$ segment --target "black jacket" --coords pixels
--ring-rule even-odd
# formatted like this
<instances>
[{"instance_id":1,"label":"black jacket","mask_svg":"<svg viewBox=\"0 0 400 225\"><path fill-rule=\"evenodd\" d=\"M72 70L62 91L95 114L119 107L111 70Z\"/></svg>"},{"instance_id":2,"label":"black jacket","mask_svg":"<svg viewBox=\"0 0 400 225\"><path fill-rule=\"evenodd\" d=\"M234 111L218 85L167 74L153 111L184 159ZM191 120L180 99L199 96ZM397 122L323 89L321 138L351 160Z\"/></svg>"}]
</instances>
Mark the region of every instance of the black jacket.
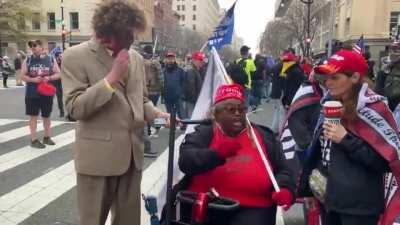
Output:
<instances>
[{"instance_id":1,"label":"black jacket","mask_svg":"<svg viewBox=\"0 0 400 225\"><path fill-rule=\"evenodd\" d=\"M400 99L396 99L390 98L387 96L385 96L385 83L388 73L385 72L381 70L377 73L375 85L375 92L380 95L387 97L389 107L391 111L394 111L396 107L400 102Z\"/></svg>"},{"instance_id":2,"label":"black jacket","mask_svg":"<svg viewBox=\"0 0 400 225\"><path fill-rule=\"evenodd\" d=\"M300 66L296 63L287 70L286 73L287 74L286 79L284 79L283 91L282 104L285 106L290 106L295 95L301 84L305 79L304 73Z\"/></svg>"},{"instance_id":3,"label":"black jacket","mask_svg":"<svg viewBox=\"0 0 400 225\"><path fill-rule=\"evenodd\" d=\"M282 97L284 81L284 78L280 76L280 72L282 68L282 63L277 63L279 64L274 65L271 70L271 78L272 86L270 96L273 99L279 99Z\"/></svg>"},{"instance_id":4,"label":"black jacket","mask_svg":"<svg viewBox=\"0 0 400 225\"><path fill-rule=\"evenodd\" d=\"M361 139L350 133L348 133L344 138L341 143L336 144L332 143L330 154L330 163L328 167L326 197L324 206L327 210L331 210L341 213L353 215L378 215L384 210L384 194L383 173L388 170L388 166L387 161L378 154L371 146ZM303 168L303 172L300 179L298 190L299 196L311 196L308 180L311 172L321 160L321 149L319 141L314 141L315 147Z\"/></svg>"},{"instance_id":5,"label":"black jacket","mask_svg":"<svg viewBox=\"0 0 400 225\"><path fill-rule=\"evenodd\" d=\"M195 104L197 100L201 90L203 81L202 77L201 72L197 70L194 66L195 65L191 65L186 71L185 77L184 80L184 84L183 99L188 102Z\"/></svg>"},{"instance_id":6,"label":"black jacket","mask_svg":"<svg viewBox=\"0 0 400 225\"><path fill-rule=\"evenodd\" d=\"M196 132L186 135L185 140L181 146L178 164L181 171L186 175L180 183L180 189L185 189L190 182L191 177L205 172L224 164L225 160L219 159L216 152L210 149L209 146L211 143L213 135L213 130L211 125L201 125L196 127ZM291 172L287 165L282 152L280 143L276 141L272 132L272 131L265 127L257 126L258 131L260 131L264 138L264 142L268 150L268 158L271 162L278 185L286 188L292 192L295 197L295 182Z\"/></svg>"},{"instance_id":7,"label":"black jacket","mask_svg":"<svg viewBox=\"0 0 400 225\"><path fill-rule=\"evenodd\" d=\"M306 150L309 146L313 138L313 134L319 118L322 107L320 102L315 102L317 103L306 106L295 111L288 119L288 125L294 139L298 147L302 150ZM321 88L317 85L316 89L321 97L323 94ZM308 81L305 82L308 83Z\"/></svg>"}]
</instances>

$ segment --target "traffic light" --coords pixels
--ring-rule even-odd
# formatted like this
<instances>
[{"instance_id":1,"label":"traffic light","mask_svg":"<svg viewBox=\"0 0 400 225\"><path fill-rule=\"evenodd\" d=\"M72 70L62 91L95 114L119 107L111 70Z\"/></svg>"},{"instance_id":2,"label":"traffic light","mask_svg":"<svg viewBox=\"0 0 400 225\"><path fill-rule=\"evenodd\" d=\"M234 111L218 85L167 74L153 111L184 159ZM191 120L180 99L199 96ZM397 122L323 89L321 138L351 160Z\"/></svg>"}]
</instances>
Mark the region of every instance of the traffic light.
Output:
<instances>
[{"instance_id":1,"label":"traffic light","mask_svg":"<svg viewBox=\"0 0 400 225\"><path fill-rule=\"evenodd\" d=\"M64 28L62 31L61 38L62 36L62 42L65 42L66 38L67 32Z\"/></svg>"}]
</instances>

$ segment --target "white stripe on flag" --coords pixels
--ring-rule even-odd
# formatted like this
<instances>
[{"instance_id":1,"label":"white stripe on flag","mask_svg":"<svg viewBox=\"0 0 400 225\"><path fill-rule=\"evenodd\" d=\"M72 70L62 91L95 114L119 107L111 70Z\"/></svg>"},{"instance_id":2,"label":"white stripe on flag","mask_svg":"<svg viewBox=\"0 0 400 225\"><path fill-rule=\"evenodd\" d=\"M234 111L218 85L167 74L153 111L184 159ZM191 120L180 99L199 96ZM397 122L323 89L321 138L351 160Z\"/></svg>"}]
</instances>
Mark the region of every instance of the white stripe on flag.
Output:
<instances>
[{"instance_id":1,"label":"white stripe on flag","mask_svg":"<svg viewBox=\"0 0 400 225\"><path fill-rule=\"evenodd\" d=\"M0 155L0 173L32 160L41 156L49 153L59 149L65 146L74 142L74 137L75 131L71 130L67 132L54 137L53 139L57 144L53 146L46 146L46 148L41 150L34 150L29 146L24 147L6 154Z\"/></svg>"},{"instance_id":2,"label":"white stripe on flag","mask_svg":"<svg viewBox=\"0 0 400 225\"><path fill-rule=\"evenodd\" d=\"M310 94L314 92L314 90L312 86L308 85L306 86L300 86L300 87L296 93L292 101L292 103L296 101L298 98L304 95Z\"/></svg>"},{"instance_id":3,"label":"white stripe on flag","mask_svg":"<svg viewBox=\"0 0 400 225\"><path fill-rule=\"evenodd\" d=\"M15 139L28 135L30 133L28 125L23 127L15 129L5 132L0 133L0 143L2 143ZM63 124L66 122L58 121L53 121L51 124L52 127L57 126L61 124ZM37 132L38 130L38 132L43 130L43 126L38 126Z\"/></svg>"},{"instance_id":4,"label":"white stripe on flag","mask_svg":"<svg viewBox=\"0 0 400 225\"><path fill-rule=\"evenodd\" d=\"M292 136L290 131L287 127L287 129L284 129L284 131L282 135L281 140L287 137ZM287 123L284 125L287 126Z\"/></svg>"},{"instance_id":5,"label":"white stripe on flag","mask_svg":"<svg viewBox=\"0 0 400 225\"><path fill-rule=\"evenodd\" d=\"M282 146L283 150L289 149L295 146L296 144L294 140L292 138L291 140L286 142L282 142Z\"/></svg>"}]
</instances>

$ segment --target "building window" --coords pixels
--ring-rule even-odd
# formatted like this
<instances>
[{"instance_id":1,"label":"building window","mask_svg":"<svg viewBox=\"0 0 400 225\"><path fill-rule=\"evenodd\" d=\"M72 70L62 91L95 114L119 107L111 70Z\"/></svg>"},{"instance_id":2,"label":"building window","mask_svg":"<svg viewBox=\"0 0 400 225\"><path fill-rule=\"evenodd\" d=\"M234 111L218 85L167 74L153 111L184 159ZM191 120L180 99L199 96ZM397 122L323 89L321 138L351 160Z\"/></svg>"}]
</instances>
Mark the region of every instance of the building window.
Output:
<instances>
[{"instance_id":1,"label":"building window","mask_svg":"<svg viewBox=\"0 0 400 225\"><path fill-rule=\"evenodd\" d=\"M177 5L177 11L180 11L181 8L180 5Z\"/></svg>"},{"instance_id":2,"label":"building window","mask_svg":"<svg viewBox=\"0 0 400 225\"><path fill-rule=\"evenodd\" d=\"M185 15L181 15L181 20L184 21L185 21Z\"/></svg>"},{"instance_id":3,"label":"building window","mask_svg":"<svg viewBox=\"0 0 400 225\"><path fill-rule=\"evenodd\" d=\"M193 15L192 17L192 21L193 19L195 22L196 18L196 15Z\"/></svg>"},{"instance_id":4,"label":"building window","mask_svg":"<svg viewBox=\"0 0 400 225\"><path fill-rule=\"evenodd\" d=\"M17 24L17 28L20 30L25 30L26 26L25 21L25 17L22 13L18 13Z\"/></svg>"},{"instance_id":5,"label":"building window","mask_svg":"<svg viewBox=\"0 0 400 225\"><path fill-rule=\"evenodd\" d=\"M398 26L400 25L400 12L391 12L389 28L390 28L389 31L393 34L391 35L396 35L398 30Z\"/></svg>"},{"instance_id":6,"label":"building window","mask_svg":"<svg viewBox=\"0 0 400 225\"><path fill-rule=\"evenodd\" d=\"M185 5L182 5L182 11L185 11Z\"/></svg>"},{"instance_id":7,"label":"building window","mask_svg":"<svg viewBox=\"0 0 400 225\"><path fill-rule=\"evenodd\" d=\"M56 29L55 14L54 12L51 12L47 13L47 22L48 30L54 30Z\"/></svg>"},{"instance_id":8,"label":"building window","mask_svg":"<svg viewBox=\"0 0 400 225\"><path fill-rule=\"evenodd\" d=\"M196 11L196 7L197 9L196 5L191 6L193 7L193 11Z\"/></svg>"},{"instance_id":9,"label":"building window","mask_svg":"<svg viewBox=\"0 0 400 225\"><path fill-rule=\"evenodd\" d=\"M48 49L50 53L56 46L56 42L48 42Z\"/></svg>"},{"instance_id":10,"label":"building window","mask_svg":"<svg viewBox=\"0 0 400 225\"><path fill-rule=\"evenodd\" d=\"M196 25L194 23L192 26L193 30L196 30Z\"/></svg>"},{"instance_id":11,"label":"building window","mask_svg":"<svg viewBox=\"0 0 400 225\"><path fill-rule=\"evenodd\" d=\"M32 30L33 30L37 31L41 29L40 18L40 13L33 13L32 18Z\"/></svg>"},{"instance_id":12,"label":"building window","mask_svg":"<svg viewBox=\"0 0 400 225\"><path fill-rule=\"evenodd\" d=\"M70 15L70 28L71 30L75 30L79 29L79 16L78 12L71 12Z\"/></svg>"}]
</instances>

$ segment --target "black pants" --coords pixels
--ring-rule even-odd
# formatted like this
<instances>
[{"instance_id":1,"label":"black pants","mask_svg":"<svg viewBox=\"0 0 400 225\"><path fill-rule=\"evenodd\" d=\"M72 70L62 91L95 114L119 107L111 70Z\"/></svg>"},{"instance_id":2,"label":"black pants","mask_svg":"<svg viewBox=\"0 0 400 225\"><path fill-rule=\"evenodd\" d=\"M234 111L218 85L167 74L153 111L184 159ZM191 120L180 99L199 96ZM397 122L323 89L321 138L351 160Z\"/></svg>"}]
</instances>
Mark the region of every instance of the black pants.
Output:
<instances>
[{"instance_id":1,"label":"black pants","mask_svg":"<svg viewBox=\"0 0 400 225\"><path fill-rule=\"evenodd\" d=\"M365 215L351 215L347 214L339 213L332 211L327 212L321 208L321 217L322 225L377 225L378 223L379 217L377 214L376 216L370 215L369 216Z\"/></svg>"},{"instance_id":2,"label":"black pants","mask_svg":"<svg viewBox=\"0 0 400 225\"><path fill-rule=\"evenodd\" d=\"M7 82L7 81L9 74L6 72L2 72L3 82L3 87L8 87Z\"/></svg>"},{"instance_id":3,"label":"black pants","mask_svg":"<svg viewBox=\"0 0 400 225\"><path fill-rule=\"evenodd\" d=\"M61 80L56 80L58 81L52 81L52 83L56 88L56 95L58 106L60 113L64 113L63 96L63 92Z\"/></svg>"},{"instance_id":4,"label":"black pants","mask_svg":"<svg viewBox=\"0 0 400 225\"><path fill-rule=\"evenodd\" d=\"M276 225L276 207L260 208L250 208L242 207L237 210L231 212L216 210L208 210L208 221L205 225ZM191 209L188 210L187 205L181 208L182 212L182 217L183 221L189 223L190 219Z\"/></svg>"}]
</instances>

